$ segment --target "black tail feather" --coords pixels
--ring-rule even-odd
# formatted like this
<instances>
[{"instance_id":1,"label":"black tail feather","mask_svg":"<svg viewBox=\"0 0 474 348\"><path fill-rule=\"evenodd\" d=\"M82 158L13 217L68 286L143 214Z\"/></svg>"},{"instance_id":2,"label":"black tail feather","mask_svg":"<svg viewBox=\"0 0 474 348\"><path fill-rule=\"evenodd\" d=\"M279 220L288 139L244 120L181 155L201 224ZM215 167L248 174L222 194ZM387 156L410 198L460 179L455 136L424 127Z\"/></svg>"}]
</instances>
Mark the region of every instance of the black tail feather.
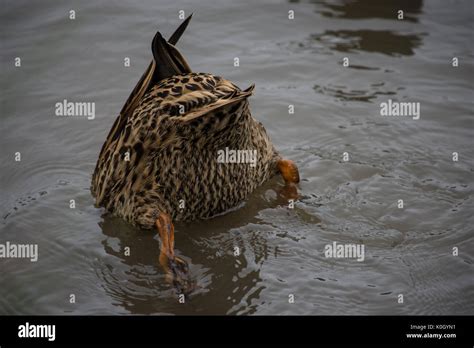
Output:
<instances>
[{"instance_id":1,"label":"black tail feather","mask_svg":"<svg viewBox=\"0 0 474 348\"><path fill-rule=\"evenodd\" d=\"M152 51L154 59L150 64L140 79L125 103L119 115L110 131L106 141L103 146L101 151L101 155L110 144L110 142L115 140L123 130L126 124L128 118L133 112L144 94L154 85L163 79L178 74L190 72L192 71L184 58L174 46L178 41L187 27L192 17L192 13L187 19L185 19L172 35L167 43L158 31L152 42Z\"/></svg>"},{"instance_id":2,"label":"black tail feather","mask_svg":"<svg viewBox=\"0 0 474 348\"><path fill-rule=\"evenodd\" d=\"M188 25L193 15L193 13L191 13L191 15L186 18L182 23L175 31L169 39L168 42L173 45L176 45L178 41L184 32Z\"/></svg>"},{"instance_id":3,"label":"black tail feather","mask_svg":"<svg viewBox=\"0 0 474 348\"><path fill-rule=\"evenodd\" d=\"M174 75L186 73L190 73L191 70L185 59L175 47L167 42L162 36L160 32L157 32L152 42L152 51L154 59L156 65L152 81L156 82Z\"/></svg>"}]
</instances>

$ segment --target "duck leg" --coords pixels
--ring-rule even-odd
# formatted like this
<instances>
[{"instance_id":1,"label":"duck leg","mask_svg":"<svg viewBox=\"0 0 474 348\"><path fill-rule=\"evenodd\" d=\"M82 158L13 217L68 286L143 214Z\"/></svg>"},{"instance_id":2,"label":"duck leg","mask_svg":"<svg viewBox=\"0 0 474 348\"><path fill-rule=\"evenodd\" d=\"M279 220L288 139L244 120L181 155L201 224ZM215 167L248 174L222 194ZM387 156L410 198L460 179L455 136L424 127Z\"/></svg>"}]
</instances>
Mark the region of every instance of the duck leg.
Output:
<instances>
[{"instance_id":1,"label":"duck leg","mask_svg":"<svg viewBox=\"0 0 474 348\"><path fill-rule=\"evenodd\" d=\"M296 185L300 180L299 173L298 169L296 165L293 161L285 159L281 159L277 162L277 166L282 176L285 181L285 186L282 191L282 193L287 199L291 199L295 200L298 198L298 194Z\"/></svg>"},{"instance_id":2,"label":"duck leg","mask_svg":"<svg viewBox=\"0 0 474 348\"><path fill-rule=\"evenodd\" d=\"M174 226L169 215L164 213L160 213L156 222L156 224L161 241L159 261L165 271L167 281L174 285L178 292L183 293L189 292L188 266L185 261L175 255L174 248Z\"/></svg>"}]
</instances>

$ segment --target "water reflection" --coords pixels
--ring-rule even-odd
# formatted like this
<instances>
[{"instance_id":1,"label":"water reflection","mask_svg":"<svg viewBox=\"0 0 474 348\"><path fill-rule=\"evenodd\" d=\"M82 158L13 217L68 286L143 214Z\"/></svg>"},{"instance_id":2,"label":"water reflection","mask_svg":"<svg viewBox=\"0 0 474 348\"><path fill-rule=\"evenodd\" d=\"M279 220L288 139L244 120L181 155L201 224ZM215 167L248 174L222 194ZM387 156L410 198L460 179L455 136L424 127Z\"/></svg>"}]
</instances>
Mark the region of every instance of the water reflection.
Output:
<instances>
[{"instance_id":1,"label":"water reflection","mask_svg":"<svg viewBox=\"0 0 474 348\"><path fill-rule=\"evenodd\" d=\"M334 50L341 52L363 51L371 53L380 53L392 56L409 56L414 55L414 49L421 45L421 35L412 35L414 34L405 35L386 30L340 30L338 31L328 30L321 34L311 34L310 39L320 42Z\"/></svg>"},{"instance_id":2,"label":"water reflection","mask_svg":"<svg viewBox=\"0 0 474 348\"><path fill-rule=\"evenodd\" d=\"M323 32L311 34L305 41L291 44L292 48L297 51L304 49L320 54L327 53L331 54L335 51L347 53L352 52L358 52L379 53L391 56L413 56L415 48L421 47L423 34L415 33L402 33L403 30L411 30L413 26L403 25L405 21L418 22L417 16L421 14L423 2L419 0L407 0L367 1L357 0L355 1L310 1L317 6L316 11L326 17L335 18L334 23L343 23L339 19L359 19L363 20L380 19L390 19L400 24L400 30L378 29L381 25L374 29L373 23L366 21L355 22L354 25L360 27L355 29L328 29ZM400 8L405 12L403 21L397 20L397 12ZM375 70L379 67L369 67L362 66L358 68Z\"/></svg>"},{"instance_id":3,"label":"water reflection","mask_svg":"<svg viewBox=\"0 0 474 348\"><path fill-rule=\"evenodd\" d=\"M160 271L158 262L159 244L152 234L135 230L130 226L113 217L106 215L101 225L103 234L107 237L102 242L105 253L113 257L105 257L96 268L99 277L102 281L103 288L113 300L114 305L124 308L127 313L144 314L150 314L161 310L155 306L156 301L165 299L165 295L173 296L171 289L167 286L164 273Z\"/></svg>"},{"instance_id":4,"label":"water reflection","mask_svg":"<svg viewBox=\"0 0 474 348\"><path fill-rule=\"evenodd\" d=\"M339 101L373 102L380 96L394 96L406 87L394 85L385 74L394 72L391 61L387 59L382 60L373 53L381 54L396 58L414 56L417 48L421 47L424 38L426 34L413 32L413 23L408 27L400 21L400 30L374 28L373 22L367 20L384 18L398 21L396 16L398 9L403 9L405 18L417 23L416 16L421 14L423 2L419 1L319 1L313 1L317 7L317 12L327 17L335 17L334 23L340 23L335 29L329 29L316 33L310 34L303 42L299 42L297 47L293 46L292 50L313 52L320 57L322 52L332 55L357 53L360 57L353 58L345 70L341 71L340 80L348 81L345 85L330 83L323 85L315 84L313 88L316 93L332 97ZM349 20L354 19L361 19L355 22L351 29L340 29L341 18ZM359 81L368 79L371 83L367 86L367 80L362 87ZM410 27L410 32L402 32ZM339 58L340 64L343 58Z\"/></svg>"},{"instance_id":5,"label":"water reflection","mask_svg":"<svg viewBox=\"0 0 474 348\"><path fill-rule=\"evenodd\" d=\"M422 0L362 0L340 1L331 1L313 0L312 2L324 6L324 8L316 11L325 17L333 17L343 19L361 19L376 18L397 20L397 10L404 10L404 20L415 22L418 21L417 15L421 14L421 10L423 2Z\"/></svg>"},{"instance_id":6,"label":"water reflection","mask_svg":"<svg viewBox=\"0 0 474 348\"><path fill-rule=\"evenodd\" d=\"M261 268L268 259L283 256L286 251L271 241L277 236L272 228L267 226L259 227L259 219L255 216L260 210L271 207L275 208L284 202L279 190L268 195L268 187L264 187L240 209L208 221L176 224L176 253L188 263L191 277L196 283L196 289L188 297L185 304L179 303L179 295L171 285L166 282L165 275L158 262L159 250L159 240L154 232L135 229L120 219L106 214L100 226L105 237L101 243L107 256L94 265L102 286L115 305L132 314L250 314L256 312L261 291L265 288L260 273Z\"/></svg>"},{"instance_id":7,"label":"water reflection","mask_svg":"<svg viewBox=\"0 0 474 348\"><path fill-rule=\"evenodd\" d=\"M324 86L316 85L313 88L317 94L318 93L336 98L336 100L345 102L349 101L368 102L372 101L381 95L386 95L388 96L397 94L397 92L392 90L387 90L383 87L386 83L375 83L370 85L369 89L351 89L347 86L333 85ZM402 87L398 87L397 91L405 89Z\"/></svg>"}]
</instances>

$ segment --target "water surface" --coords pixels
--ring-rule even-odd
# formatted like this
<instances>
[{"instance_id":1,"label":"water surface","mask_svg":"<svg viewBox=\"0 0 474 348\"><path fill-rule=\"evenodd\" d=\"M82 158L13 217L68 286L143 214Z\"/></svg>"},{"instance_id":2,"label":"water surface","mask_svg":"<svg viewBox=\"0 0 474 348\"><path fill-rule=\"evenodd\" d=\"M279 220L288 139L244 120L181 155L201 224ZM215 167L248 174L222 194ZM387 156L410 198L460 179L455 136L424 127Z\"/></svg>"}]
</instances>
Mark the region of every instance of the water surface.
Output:
<instances>
[{"instance_id":1,"label":"water surface","mask_svg":"<svg viewBox=\"0 0 474 348\"><path fill-rule=\"evenodd\" d=\"M198 5L190 1L157 2L153 1L84 3L79 1L1 2L1 90L1 242L38 243L40 253L39 261L0 259L0 314L469 314L474 312L473 170L473 1L258 1L201 1ZM195 15L179 46L194 70L222 75L244 88L255 82L257 88L251 100L252 115L262 122L281 154L296 161L301 172L300 199L293 210L287 208L278 177L263 186L239 209L209 221L176 224L177 254L188 261L198 288L183 305L158 266L159 241L155 233L138 230L95 207L90 192L90 180L100 148L118 112L152 57L149 43L158 28L167 37L179 25L178 10ZM63 100L96 102L96 119L55 117L54 104ZM323 255L324 246L333 242L365 244L365 262L348 259L329 259ZM421 118L380 117L380 104L388 100L421 102ZM397 9L404 8L405 20L396 20ZM14 57L22 57L22 68L14 68ZM70 9L76 10L76 20L68 20ZM451 58L459 57L459 67L453 68ZM123 66L125 56L132 60L129 69ZM295 10L295 20L288 20L288 10ZM349 57L350 67L342 67L343 57ZM21 162L14 162L14 152L21 152ZM76 304L69 303L69 294L76 294ZM233 67L234 57L240 57L240 67ZM288 114L288 104L295 106L295 114ZM452 152L459 152L459 160L453 163ZM404 200L404 209L397 208L398 199ZM397 303L399 293L404 295L404 304ZM76 209L69 209L70 200L75 199ZM459 256L452 256L453 247L459 248ZM343 152L349 153L349 161L343 161ZM292 293L296 303L287 301ZM242 252L235 257L235 246ZM129 246L130 256L123 254Z\"/></svg>"}]
</instances>

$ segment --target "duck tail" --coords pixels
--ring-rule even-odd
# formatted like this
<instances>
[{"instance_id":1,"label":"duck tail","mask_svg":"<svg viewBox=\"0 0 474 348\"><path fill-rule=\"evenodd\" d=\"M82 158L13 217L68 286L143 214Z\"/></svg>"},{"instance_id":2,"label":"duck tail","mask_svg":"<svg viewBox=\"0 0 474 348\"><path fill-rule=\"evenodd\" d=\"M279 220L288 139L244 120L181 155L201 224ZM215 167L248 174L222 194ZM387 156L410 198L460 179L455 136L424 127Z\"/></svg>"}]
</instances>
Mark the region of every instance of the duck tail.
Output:
<instances>
[{"instance_id":1,"label":"duck tail","mask_svg":"<svg viewBox=\"0 0 474 348\"><path fill-rule=\"evenodd\" d=\"M180 74L190 73L191 69L185 59L174 45L167 42L162 36L160 32L157 32L152 42L152 50L155 68L153 74L152 82L158 82L163 79Z\"/></svg>"},{"instance_id":2,"label":"duck tail","mask_svg":"<svg viewBox=\"0 0 474 348\"><path fill-rule=\"evenodd\" d=\"M190 14L181 24L175 31L171 36L168 41L170 44L175 45L176 45L182 35L187 27L193 15L193 13Z\"/></svg>"},{"instance_id":3,"label":"duck tail","mask_svg":"<svg viewBox=\"0 0 474 348\"><path fill-rule=\"evenodd\" d=\"M130 115L132 114L144 94L149 91L151 87L162 79L178 74L191 72L191 69L184 58L174 46L178 41L187 27L192 17L191 13L181 24L171 36L167 43L159 32L157 32L152 42L152 52L154 58L140 79L123 106L119 116L116 120L110 131L106 141L102 147L101 154L109 147L111 142L116 140L124 128Z\"/></svg>"},{"instance_id":4,"label":"duck tail","mask_svg":"<svg viewBox=\"0 0 474 348\"><path fill-rule=\"evenodd\" d=\"M172 35L168 41L164 39L159 31L156 34L152 41L151 47L153 55L155 68L153 73L152 82L156 83L161 80L175 75L189 73L192 71L186 60L175 46L187 27L192 17L192 14L185 19Z\"/></svg>"}]
</instances>

